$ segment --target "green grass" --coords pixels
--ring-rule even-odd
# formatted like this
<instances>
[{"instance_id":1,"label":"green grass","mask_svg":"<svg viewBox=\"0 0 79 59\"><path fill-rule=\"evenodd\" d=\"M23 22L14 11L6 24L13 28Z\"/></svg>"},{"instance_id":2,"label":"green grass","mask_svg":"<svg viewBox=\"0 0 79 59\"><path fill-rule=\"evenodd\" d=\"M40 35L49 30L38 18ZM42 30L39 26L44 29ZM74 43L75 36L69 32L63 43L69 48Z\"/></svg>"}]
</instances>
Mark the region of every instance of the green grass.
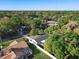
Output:
<instances>
[{"instance_id":1,"label":"green grass","mask_svg":"<svg viewBox=\"0 0 79 59\"><path fill-rule=\"evenodd\" d=\"M28 44L31 49L32 49L34 56L34 58L32 59L51 59L51 58L40 51L33 45L29 43Z\"/></svg>"},{"instance_id":2,"label":"green grass","mask_svg":"<svg viewBox=\"0 0 79 59\"><path fill-rule=\"evenodd\" d=\"M6 46L10 46L8 45L14 40L7 40L9 41L4 41L2 44L3 48L8 47ZM1 47L1 42L0 45Z\"/></svg>"},{"instance_id":3,"label":"green grass","mask_svg":"<svg viewBox=\"0 0 79 59\"><path fill-rule=\"evenodd\" d=\"M38 54L34 55L34 58L32 59L51 59L51 58L44 54L45 53L39 52Z\"/></svg>"},{"instance_id":4,"label":"green grass","mask_svg":"<svg viewBox=\"0 0 79 59\"><path fill-rule=\"evenodd\" d=\"M3 49L4 48L5 48L9 46L9 44L15 40L20 40L18 41L24 40L22 36L21 38L15 39L10 39L2 42ZM0 41L0 45L1 47L1 43Z\"/></svg>"}]
</instances>

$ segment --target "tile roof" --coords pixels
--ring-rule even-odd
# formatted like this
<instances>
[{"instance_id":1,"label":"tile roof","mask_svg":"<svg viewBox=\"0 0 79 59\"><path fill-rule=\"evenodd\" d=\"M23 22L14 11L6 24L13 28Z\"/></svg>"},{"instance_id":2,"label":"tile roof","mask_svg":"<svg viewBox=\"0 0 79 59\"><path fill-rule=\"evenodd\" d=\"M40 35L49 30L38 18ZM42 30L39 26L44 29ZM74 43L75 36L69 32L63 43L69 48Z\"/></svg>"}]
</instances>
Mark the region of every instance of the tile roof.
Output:
<instances>
[{"instance_id":1,"label":"tile roof","mask_svg":"<svg viewBox=\"0 0 79 59\"><path fill-rule=\"evenodd\" d=\"M3 49L2 50L3 55L6 55L10 53L10 49L8 47Z\"/></svg>"},{"instance_id":2,"label":"tile roof","mask_svg":"<svg viewBox=\"0 0 79 59\"><path fill-rule=\"evenodd\" d=\"M25 41L20 41L19 43L18 41L14 41L7 48L2 49L3 56L0 59L14 59L16 56L23 56L23 55L28 55L29 54L29 49L28 49L29 48L27 44ZM26 48L27 48L27 49ZM26 51L27 50L27 51Z\"/></svg>"},{"instance_id":3,"label":"tile roof","mask_svg":"<svg viewBox=\"0 0 79 59\"><path fill-rule=\"evenodd\" d=\"M5 56L1 57L0 59L15 59L16 57L15 53L13 52L11 52Z\"/></svg>"},{"instance_id":4,"label":"tile roof","mask_svg":"<svg viewBox=\"0 0 79 59\"><path fill-rule=\"evenodd\" d=\"M9 46L12 46L18 43L16 40L12 42Z\"/></svg>"},{"instance_id":5,"label":"tile roof","mask_svg":"<svg viewBox=\"0 0 79 59\"><path fill-rule=\"evenodd\" d=\"M22 51L24 50L18 49L14 49L13 51L16 55L17 56L21 56L26 55L26 52Z\"/></svg>"},{"instance_id":6,"label":"tile roof","mask_svg":"<svg viewBox=\"0 0 79 59\"><path fill-rule=\"evenodd\" d=\"M9 47L13 48L27 48L28 46L25 41L21 41L16 44L12 46Z\"/></svg>"}]
</instances>

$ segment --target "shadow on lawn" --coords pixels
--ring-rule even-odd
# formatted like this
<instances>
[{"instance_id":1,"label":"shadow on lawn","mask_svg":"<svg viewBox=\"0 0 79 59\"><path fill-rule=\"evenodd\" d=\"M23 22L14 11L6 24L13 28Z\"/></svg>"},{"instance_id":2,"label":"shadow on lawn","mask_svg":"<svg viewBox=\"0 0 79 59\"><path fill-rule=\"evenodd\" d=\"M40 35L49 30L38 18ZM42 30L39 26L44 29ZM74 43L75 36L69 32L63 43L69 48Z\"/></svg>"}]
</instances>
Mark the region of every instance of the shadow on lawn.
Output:
<instances>
[{"instance_id":1,"label":"shadow on lawn","mask_svg":"<svg viewBox=\"0 0 79 59\"><path fill-rule=\"evenodd\" d=\"M33 44L29 43L28 44L29 46L32 50L34 55L40 53L39 49L38 51L37 49Z\"/></svg>"}]
</instances>

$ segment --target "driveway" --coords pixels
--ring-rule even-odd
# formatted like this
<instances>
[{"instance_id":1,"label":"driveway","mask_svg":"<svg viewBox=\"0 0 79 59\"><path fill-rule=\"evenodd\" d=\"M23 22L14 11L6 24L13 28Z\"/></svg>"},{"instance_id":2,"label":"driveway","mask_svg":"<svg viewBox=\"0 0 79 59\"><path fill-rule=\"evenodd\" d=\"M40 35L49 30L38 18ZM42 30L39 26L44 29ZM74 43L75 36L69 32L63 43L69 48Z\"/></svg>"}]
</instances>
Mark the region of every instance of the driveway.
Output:
<instances>
[{"instance_id":1,"label":"driveway","mask_svg":"<svg viewBox=\"0 0 79 59\"><path fill-rule=\"evenodd\" d=\"M36 42L41 45L41 41L44 40L45 40L49 37L46 35L40 35L39 37L34 40L38 41Z\"/></svg>"}]
</instances>

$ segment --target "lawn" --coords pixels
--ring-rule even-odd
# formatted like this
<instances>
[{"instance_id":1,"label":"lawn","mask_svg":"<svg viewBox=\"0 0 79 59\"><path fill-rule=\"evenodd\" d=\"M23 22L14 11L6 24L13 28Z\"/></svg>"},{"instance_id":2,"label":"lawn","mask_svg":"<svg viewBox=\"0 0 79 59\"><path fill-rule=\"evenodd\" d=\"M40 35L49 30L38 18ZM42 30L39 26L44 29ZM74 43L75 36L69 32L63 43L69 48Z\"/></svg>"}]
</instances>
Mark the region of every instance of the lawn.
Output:
<instances>
[{"instance_id":1,"label":"lawn","mask_svg":"<svg viewBox=\"0 0 79 59\"><path fill-rule=\"evenodd\" d=\"M32 59L51 59L51 58L44 54L45 53L39 52L38 54L34 55L34 58Z\"/></svg>"},{"instance_id":2,"label":"lawn","mask_svg":"<svg viewBox=\"0 0 79 59\"><path fill-rule=\"evenodd\" d=\"M29 43L28 44L29 46L32 50L34 55L33 59L51 59L51 58L40 51L33 45Z\"/></svg>"},{"instance_id":3,"label":"lawn","mask_svg":"<svg viewBox=\"0 0 79 59\"><path fill-rule=\"evenodd\" d=\"M3 48L8 47L6 46L10 46L8 45L14 40L9 40L7 41L3 41L2 44ZM1 47L1 42L0 45Z\"/></svg>"},{"instance_id":4,"label":"lawn","mask_svg":"<svg viewBox=\"0 0 79 59\"><path fill-rule=\"evenodd\" d=\"M2 44L3 48L8 47L10 43L14 41L15 40L20 40L18 41L24 40L22 36L21 38L15 39L11 39L3 41ZM0 41L0 45L1 47L1 43Z\"/></svg>"}]
</instances>

